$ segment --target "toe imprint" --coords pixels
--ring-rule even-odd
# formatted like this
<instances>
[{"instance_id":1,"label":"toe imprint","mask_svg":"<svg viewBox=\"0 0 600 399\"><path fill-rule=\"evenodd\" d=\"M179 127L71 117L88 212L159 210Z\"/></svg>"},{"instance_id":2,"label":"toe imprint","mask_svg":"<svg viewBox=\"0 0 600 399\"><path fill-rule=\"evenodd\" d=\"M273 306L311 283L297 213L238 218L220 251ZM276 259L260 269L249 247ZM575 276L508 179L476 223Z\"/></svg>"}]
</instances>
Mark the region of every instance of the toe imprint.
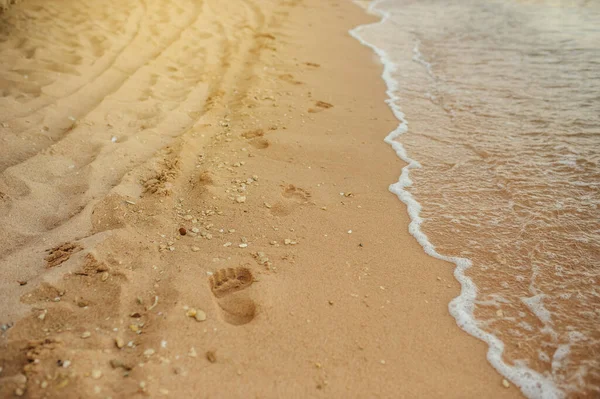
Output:
<instances>
[{"instance_id":1,"label":"toe imprint","mask_svg":"<svg viewBox=\"0 0 600 399\"><path fill-rule=\"evenodd\" d=\"M311 196L309 192L303 189L290 184L283 189L282 196L289 199L293 199L300 202L305 202L309 200Z\"/></svg>"},{"instance_id":2,"label":"toe imprint","mask_svg":"<svg viewBox=\"0 0 600 399\"><path fill-rule=\"evenodd\" d=\"M222 297L231 293L245 289L251 285L253 281L253 277L251 271L244 267L239 267L235 268L231 268L221 269L217 271L210 277L209 281L213 294L218 298Z\"/></svg>"}]
</instances>

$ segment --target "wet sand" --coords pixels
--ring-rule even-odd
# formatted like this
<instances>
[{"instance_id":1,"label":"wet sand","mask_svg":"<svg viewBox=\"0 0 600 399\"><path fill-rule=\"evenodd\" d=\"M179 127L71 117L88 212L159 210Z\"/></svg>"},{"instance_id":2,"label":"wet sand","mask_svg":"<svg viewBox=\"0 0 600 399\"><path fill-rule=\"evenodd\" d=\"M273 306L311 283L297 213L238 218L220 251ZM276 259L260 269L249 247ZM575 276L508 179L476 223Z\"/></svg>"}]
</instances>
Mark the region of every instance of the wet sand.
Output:
<instances>
[{"instance_id":1,"label":"wet sand","mask_svg":"<svg viewBox=\"0 0 600 399\"><path fill-rule=\"evenodd\" d=\"M172 397L520 397L516 387L504 388L501 376L485 361L485 345L458 329L446 306L459 290L451 265L428 257L408 232L406 208L386 188L396 180L403 165L382 138L398 124L384 102L385 88L375 56L346 33L351 27L374 20L350 2L288 1L169 2L149 1L143 9L135 2L46 2L31 0L13 7L0 21L0 193L0 322L8 330L0 336L0 396L51 397L125 397L136 393Z\"/></svg>"}]
</instances>

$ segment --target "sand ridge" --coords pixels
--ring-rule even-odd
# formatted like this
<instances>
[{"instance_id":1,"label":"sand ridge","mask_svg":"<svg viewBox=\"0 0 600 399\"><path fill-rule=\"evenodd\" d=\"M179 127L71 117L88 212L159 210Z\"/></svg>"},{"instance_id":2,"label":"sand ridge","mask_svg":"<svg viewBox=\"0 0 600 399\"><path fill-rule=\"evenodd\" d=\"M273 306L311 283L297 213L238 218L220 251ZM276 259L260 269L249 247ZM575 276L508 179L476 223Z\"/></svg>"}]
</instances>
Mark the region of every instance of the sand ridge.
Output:
<instances>
[{"instance_id":1,"label":"sand ridge","mask_svg":"<svg viewBox=\"0 0 600 399\"><path fill-rule=\"evenodd\" d=\"M458 290L449 265L427 258L406 231L408 219L386 185L395 180L401 165L381 139L396 123L383 101L385 89L368 51L348 36L346 30L369 19L350 2L286 1L127 1L107 6L107 2L47 2L28 0L0 17L0 105L0 274L0 321L5 327L0 339L0 396L61 397L191 396L206 397L417 397L441 395L453 397L518 397L518 391L502 387L501 379L484 360L484 346L461 332L447 313L447 302Z\"/></svg>"}]
</instances>

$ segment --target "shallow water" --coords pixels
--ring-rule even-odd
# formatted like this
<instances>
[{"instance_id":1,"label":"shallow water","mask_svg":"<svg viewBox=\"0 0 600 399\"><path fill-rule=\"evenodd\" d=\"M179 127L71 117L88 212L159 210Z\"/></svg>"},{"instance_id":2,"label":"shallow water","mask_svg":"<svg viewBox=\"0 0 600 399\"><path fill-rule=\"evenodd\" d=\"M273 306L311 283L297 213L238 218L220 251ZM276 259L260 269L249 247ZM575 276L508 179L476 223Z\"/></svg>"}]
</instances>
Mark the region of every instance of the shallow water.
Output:
<instances>
[{"instance_id":1,"label":"shallow water","mask_svg":"<svg viewBox=\"0 0 600 399\"><path fill-rule=\"evenodd\" d=\"M463 284L463 294L449 307L461 327L491 344L488 360L530 397L600 396L600 3L589 1L417 1L385 0L372 3L371 8L387 15L382 23L360 27L352 33L365 43L376 48L386 65L386 79L397 115L408 123L399 128L396 151L411 162L400 182L391 188L407 203L413 220L412 231L431 254L472 266L463 272L460 266L456 274Z\"/></svg>"}]
</instances>

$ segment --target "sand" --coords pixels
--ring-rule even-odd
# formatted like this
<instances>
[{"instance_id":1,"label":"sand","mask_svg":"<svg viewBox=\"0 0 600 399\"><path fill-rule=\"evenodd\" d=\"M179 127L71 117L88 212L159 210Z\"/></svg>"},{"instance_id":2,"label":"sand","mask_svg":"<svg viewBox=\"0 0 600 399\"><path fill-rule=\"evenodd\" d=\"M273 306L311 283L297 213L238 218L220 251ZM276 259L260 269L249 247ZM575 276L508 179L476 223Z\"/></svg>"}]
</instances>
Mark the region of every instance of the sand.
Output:
<instances>
[{"instance_id":1,"label":"sand","mask_svg":"<svg viewBox=\"0 0 600 399\"><path fill-rule=\"evenodd\" d=\"M9 9L10 7L18 2L18 0L0 0L0 13L1 13Z\"/></svg>"},{"instance_id":2,"label":"sand","mask_svg":"<svg viewBox=\"0 0 600 399\"><path fill-rule=\"evenodd\" d=\"M409 234L407 210L386 187L398 178L402 164L382 138L398 124L386 105L382 69L372 53L347 34L349 28L375 20L349 1L241 1L171 2L148 0L143 8L136 2L51 2L32 0L11 7L0 19L0 171L0 322L6 330L0 337L0 395L55 398L148 396L153 397L450 397L520 397L517 387L503 387L503 379L485 360L486 345L458 329L446 306L460 291L449 264L429 258Z\"/></svg>"}]
</instances>

